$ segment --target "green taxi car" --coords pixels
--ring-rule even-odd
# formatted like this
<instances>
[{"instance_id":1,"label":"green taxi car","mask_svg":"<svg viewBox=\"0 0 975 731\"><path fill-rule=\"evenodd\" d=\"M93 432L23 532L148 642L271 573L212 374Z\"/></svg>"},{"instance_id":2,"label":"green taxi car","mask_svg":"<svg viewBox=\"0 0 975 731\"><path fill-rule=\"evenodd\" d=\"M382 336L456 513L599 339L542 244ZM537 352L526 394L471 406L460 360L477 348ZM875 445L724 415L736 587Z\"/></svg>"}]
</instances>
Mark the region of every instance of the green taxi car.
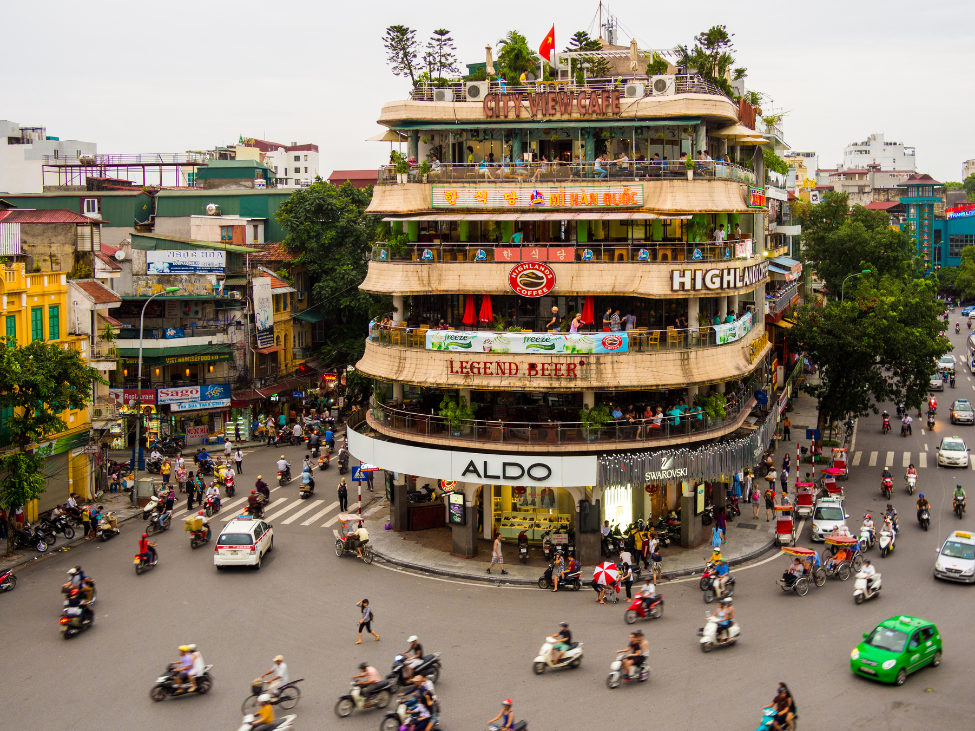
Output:
<instances>
[{"instance_id":1,"label":"green taxi car","mask_svg":"<svg viewBox=\"0 0 975 731\"><path fill-rule=\"evenodd\" d=\"M899 686L904 684L908 675L929 664L935 667L940 666L943 648L940 635L934 624L919 618L907 616L897 616L884 621L872 631L863 635L865 639L851 652L851 670L856 674Z\"/></svg>"}]
</instances>

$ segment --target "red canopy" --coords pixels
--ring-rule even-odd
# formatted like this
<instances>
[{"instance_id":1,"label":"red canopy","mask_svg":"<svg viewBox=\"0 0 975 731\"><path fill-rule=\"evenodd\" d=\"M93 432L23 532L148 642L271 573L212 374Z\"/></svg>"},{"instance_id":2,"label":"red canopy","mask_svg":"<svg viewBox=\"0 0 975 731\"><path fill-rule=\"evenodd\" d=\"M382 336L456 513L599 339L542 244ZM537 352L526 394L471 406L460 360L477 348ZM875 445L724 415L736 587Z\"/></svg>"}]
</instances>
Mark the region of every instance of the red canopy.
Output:
<instances>
[{"instance_id":1,"label":"red canopy","mask_svg":"<svg viewBox=\"0 0 975 731\"><path fill-rule=\"evenodd\" d=\"M484 296L481 305L478 320L483 323L489 323L493 322L493 311L490 296Z\"/></svg>"},{"instance_id":2,"label":"red canopy","mask_svg":"<svg viewBox=\"0 0 975 731\"><path fill-rule=\"evenodd\" d=\"M590 325L594 324L594 298L591 296L587 296L584 301L584 304L582 312L582 323Z\"/></svg>"},{"instance_id":3,"label":"red canopy","mask_svg":"<svg viewBox=\"0 0 975 731\"><path fill-rule=\"evenodd\" d=\"M461 322L466 325L474 325L476 321L475 316L475 308L473 295L467 295L465 298L465 305L464 314Z\"/></svg>"}]
</instances>

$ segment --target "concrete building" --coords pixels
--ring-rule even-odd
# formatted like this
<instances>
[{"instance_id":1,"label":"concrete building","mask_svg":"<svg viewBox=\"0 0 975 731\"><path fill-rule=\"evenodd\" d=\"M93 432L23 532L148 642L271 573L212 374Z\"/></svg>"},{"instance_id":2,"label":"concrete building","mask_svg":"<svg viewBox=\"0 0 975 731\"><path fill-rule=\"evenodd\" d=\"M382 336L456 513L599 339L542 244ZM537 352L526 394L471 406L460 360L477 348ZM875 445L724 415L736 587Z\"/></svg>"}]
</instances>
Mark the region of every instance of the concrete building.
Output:
<instances>
[{"instance_id":1,"label":"concrete building","mask_svg":"<svg viewBox=\"0 0 975 731\"><path fill-rule=\"evenodd\" d=\"M122 191L90 191L66 190L26 195L3 195L4 200L20 209L64 209L100 221L101 242L117 248L135 232L151 232L154 207L153 195L140 188Z\"/></svg>"},{"instance_id":2,"label":"concrete building","mask_svg":"<svg viewBox=\"0 0 975 731\"><path fill-rule=\"evenodd\" d=\"M293 141L290 145L254 138L241 138L237 144L216 148L213 152L217 160L249 160L263 163L273 172L274 186L286 188L308 187L319 174L319 147L312 143L299 144Z\"/></svg>"},{"instance_id":3,"label":"concrete building","mask_svg":"<svg viewBox=\"0 0 975 731\"><path fill-rule=\"evenodd\" d=\"M942 183L934 180L929 174L915 174L910 176L898 186L906 194L898 199L906 208L906 224L908 232L914 241L918 252L928 267L933 267L931 250L935 239L935 207L943 202L941 196L935 193L936 188L942 187ZM956 254L960 256L960 249Z\"/></svg>"},{"instance_id":4,"label":"concrete building","mask_svg":"<svg viewBox=\"0 0 975 731\"><path fill-rule=\"evenodd\" d=\"M73 140L63 140L47 135L46 127L23 127L18 123L0 119L0 193L42 193L44 188L43 166L45 156L56 159L93 157L97 152L96 143Z\"/></svg>"},{"instance_id":5,"label":"concrete building","mask_svg":"<svg viewBox=\"0 0 975 731\"><path fill-rule=\"evenodd\" d=\"M57 272L62 271L69 272L72 277L84 277L92 275L94 268L94 252L101 250L101 221L62 209L33 210L29 209L12 208L0 211L0 238L4 243L3 249L6 254L11 253L27 257L26 263L29 271ZM9 247L17 247L15 252Z\"/></svg>"},{"instance_id":6,"label":"concrete building","mask_svg":"<svg viewBox=\"0 0 975 731\"><path fill-rule=\"evenodd\" d=\"M916 168L915 147L907 147L901 142L886 142L882 133L876 133L870 135L866 141L852 143L844 148L843 159L841 169L866 169L869 165L878 166L881 170L914 172Z\"/></svg>"},{"instance_id":7,"label":"concrete building","mask_svg":"<svg viewBox=\"0 0 975 731\"><path fill-rule=\"evenodd\" d=\"M903 193L899 186L910 177L912 173L892 170L883 170L872 164L865 168L841 169L828 173L828 183L835 191L848 193L850 205L866 205L876 202L897 202Z\"/></svg>"},{"instance_id":8,"label":"concrete building","mask_svg":"<svg viewBox=\"0 0 975 731\"><path fill-rule=\"evenodd\" d=\"M975 174L975 159L964 161L962 168L962 176L961 180L963 181L971 175Z\"/></svg>"}]
</instances>

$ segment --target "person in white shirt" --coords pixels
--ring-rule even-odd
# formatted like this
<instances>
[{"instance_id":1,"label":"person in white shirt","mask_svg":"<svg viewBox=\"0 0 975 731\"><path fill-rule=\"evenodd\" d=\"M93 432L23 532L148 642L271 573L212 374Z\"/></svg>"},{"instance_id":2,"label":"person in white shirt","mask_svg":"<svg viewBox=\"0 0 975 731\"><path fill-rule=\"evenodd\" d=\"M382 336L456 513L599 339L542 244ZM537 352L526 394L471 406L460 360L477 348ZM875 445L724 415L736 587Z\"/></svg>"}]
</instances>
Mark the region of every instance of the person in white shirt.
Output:
<instances>
[{"instance_id":1,"label":"person in white shirt","mask_svg":"<svg viewBox=\"0 0 975 731\"><path fill-rule=\"evenodd\" d=\"M150 459L156 461L161 460L162 456L159 451L155 447L150 454Z\"/></svg>"},{"instance_id":2,"label":"person in white shirt","mask_svg":"<svg viewBox=\"0 0 975 731\"><path fill-rule=\"evenodd\" d=\"M185 462L181 453L176 457L174 465L176 470L183 469L185 466Z\"/></svg>"},{"instance_id":3,"label":"person in white shirt","mask_svg":"<svg viewBox=\"0 0 975 731\"><path fill-rule=\"evenodd\" d=\"M76 500L73 493L70 493L65 506L66 512L74 517L80 518L80 512L78 508Z\"/></svg>"},{"instance_id":4,"label":"person in white shirt","mask_svg":"<svg viewBox=\"0 0 975 731\"><path fill-rule=\"evenodd\" d=\"M224 449L225 457L229 460L231 456L233 448L233 444L231 440L227 439L224 444Z\"/></svg>"},{"instance_id":5,"label":"person in white shirt","mask_svg":"<svg viewBox=\"0 0 975 731\"><path fill-rule=\"evenodd\" d=\"M244 456L242 451L238 448L233 456L234 461L236 464L236 471L238 474L242 474L242 463Z\"/></svg>"},{"instance_id":6,"label":"person in white shirt","mask_svg":"<svg viewBox=\"0 0 975 731\"><path fill-rule=\"evenodd\" d=\"M609 547L608 542L611 531L608 520L605 520L603 526L600 527L601 539L602 547L604 555L609 555Z\"/></svg>"},{"instance_id":7,"label":"person in white shirt","mask_svg":"<svg viewBox=\"0 0 975 731\"><path fill-rule=\"evenodd\" d=\"M864 560L861 572L864 574L867 581L867 588L866 593L868 597L873 594L872 583L872 578L878 574L869 560Z\"/></svg>"},{"instance_id":8,"label":"person in white shirt","mask_svg":"<svg viewBox=\"0 0 975 731\"><path fill-rule=\"evenodd\" d=\"M874 537L875 529L874 524L869 513L866 514L861 526L861 531L865 529L869 531L869 535L870 545L872 546L874 542Z\"/></svg>"},{"instance_id":9,"label":"person in white shirt","mask_svg":"<svg viewBox=\"0 0 975 731\"><path fill-rule=\"evenodd\" d=\"M203 674L205 668L205 664L203 660L202 655L198 650L196 644L190 644L188 647L193 658L193 663L188 673L195 678Z\"/></svg>"},{"instance_id":10,"label":"person in white shirt","mask_svg":"<svg viewBox=\"0 0 975 731\"><path fill-rule=\"evenodd\" d=\"M287 685L289 681L288 676L288 668L282 655L279 655L274 658L272 668L261 676L262 679L271 676L267 682L269 683L269 691L272 695L277 696L283 686Z\"/></svg>"},{"instance_id":11,"label":"person in white shirt","mask_svg":"<svg viewBox=\"0 0 975 731\"><path fill-rule=\"evenodd\" d=\"M212 497L218 511L220 508L220 494L219 489L216 485L215 482L211 482L209 486L206 491L206 497Z\"/></svg>"},{"instance_id":12,"label":"person in white shirt","mask_svg":"<svg viewBox=\"0 0 975 731\"><path fill-rule=\"evenodd\" d=\"M295 423L293 430L293 435L296 442L301 440L303 436L301 424Z\"/></svg>"}]
</instances>

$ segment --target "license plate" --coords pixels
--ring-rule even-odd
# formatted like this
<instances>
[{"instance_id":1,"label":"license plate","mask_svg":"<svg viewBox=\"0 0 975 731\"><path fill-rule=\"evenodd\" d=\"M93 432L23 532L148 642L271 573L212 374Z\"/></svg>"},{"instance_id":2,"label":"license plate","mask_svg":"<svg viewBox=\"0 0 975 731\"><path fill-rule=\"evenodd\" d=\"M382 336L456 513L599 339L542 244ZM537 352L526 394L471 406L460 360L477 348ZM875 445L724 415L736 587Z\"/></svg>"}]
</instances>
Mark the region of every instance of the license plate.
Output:
<instances>
[{"instance_id":1,"label":"license plate","mask_svg":"<svg viewBox=\"0 0 975 731\"><path fill-rule=\"evenodd\" d=\"M137 556L134 560L134 564L139 564L140 560Z\"/></svg>"},{"instance_id":2,"label":"license plate","mask_svg":"<svg viewBox=\"0 0 975 731\"><path fill-rule=\"evenodd\" d=\"M861 666L860 668L860 672L871 675L876 675L876 673L873 669Z\"/></svg>"}]
</instances>

